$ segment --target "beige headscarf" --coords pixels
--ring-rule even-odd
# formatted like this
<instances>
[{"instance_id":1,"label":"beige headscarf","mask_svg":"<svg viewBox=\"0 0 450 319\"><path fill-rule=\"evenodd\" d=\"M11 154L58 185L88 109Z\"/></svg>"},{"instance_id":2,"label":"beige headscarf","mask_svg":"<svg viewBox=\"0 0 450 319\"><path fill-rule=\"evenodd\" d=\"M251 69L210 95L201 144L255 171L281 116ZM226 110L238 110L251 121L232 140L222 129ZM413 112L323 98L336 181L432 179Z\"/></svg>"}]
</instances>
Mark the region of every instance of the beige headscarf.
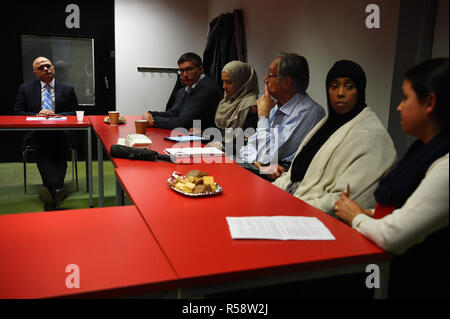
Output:
<instances>
[{"instance_id":1,"label":"beige headscarf","mask_svg":"<svg viewBox=\"0 0 450 319\"><path fill-rule=\"evenodd\" d=\"M229 98L225 91L224 97L220 102L217 109L215 119L216 126L221 129L243 127L245 123L247 116L250 111L250 106L256 105L257 97L259 93L258 81L256 73L253 67L246 63L238 61L232 61L225 65L222 71L228 73L232 81L236 83L237 91Z\"/></svg>"}]
</instances>

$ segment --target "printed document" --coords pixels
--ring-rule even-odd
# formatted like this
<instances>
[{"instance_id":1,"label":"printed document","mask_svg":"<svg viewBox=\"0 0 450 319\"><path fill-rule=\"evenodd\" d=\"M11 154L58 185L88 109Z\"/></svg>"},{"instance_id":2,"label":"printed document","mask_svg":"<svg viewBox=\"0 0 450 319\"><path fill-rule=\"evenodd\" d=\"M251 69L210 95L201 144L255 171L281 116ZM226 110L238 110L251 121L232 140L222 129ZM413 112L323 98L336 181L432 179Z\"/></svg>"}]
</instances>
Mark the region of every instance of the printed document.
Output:
<instances>
[{"instance_id":1,"label":"printed document","mask_svg":"<svg viewBox=\"0 0 450 319\"><path fill-rule=\"evenodd\" d=\"M33 121L50 120L57 120L62 121L67 120L67 117L62 117L58 116L52 117L47 117L49 118L42 116L36 116L32 117L26 117L26 120L29 121Z\"/></svg>"},{"instance_id":2,"label":"printed document","mask_svg":"<svg viewBox=\"0 0 450 319\"><path fill-rule=\"evenodd\" d=\"M289 216L259 216L255 217L226 217L232 239L260 239L283 240L334 240L336 239L320 220L315 217Z\"/></svg>"},{"instance_id":3,"label":"printed document","mask_svg":"<svg viewBox=\"0 0 450 319\"><path fill-rule=\"evenodd\" d=\"M185 157L206 156L220 156L224 155L224 152L213 147L186 147L182 148L167 148L164 150L167 154L176 156L177 157Z\"/></svg>"}]
</instances>

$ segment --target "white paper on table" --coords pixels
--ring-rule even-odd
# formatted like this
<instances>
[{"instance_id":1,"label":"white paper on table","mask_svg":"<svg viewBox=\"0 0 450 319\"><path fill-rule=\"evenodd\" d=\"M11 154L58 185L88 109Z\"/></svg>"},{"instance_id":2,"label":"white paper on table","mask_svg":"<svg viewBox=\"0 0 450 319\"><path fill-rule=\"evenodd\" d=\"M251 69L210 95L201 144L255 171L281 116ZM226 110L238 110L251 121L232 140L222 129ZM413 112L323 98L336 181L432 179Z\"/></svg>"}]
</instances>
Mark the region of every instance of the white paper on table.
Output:
<instances>
[{"instance_id":1,"label":"white paper on table","mask_svg":"<svg viewBox=\"0 0 450 319\"><path fill-rule=\"evenodd\" d=\"M33 116L35 117L26 117L26 120L29 121L39 121L47 119L44 117Z\"/></svg>"},{"instance_id":2,"label":"white paper on table","mask_svg":"<svg viewBox=\"0 0 450 319\"><path fill-rule=\"evenodd\" d=\"M232 239L260 239L283 240L334 240L336 239L320 220L315 217L291 216L258 216L254 217L226 217Z\"/></svg>"},{"instance_id":3,"label":"white paper on table","mask_svg":"<svg viewBox=\"0 0 450 319\"><path fill-rule=\"evenodd\" d=\"M177 157L181 157L202 156L200 155L209 156L220 156L224 155L224 152L214 147L187 147L183 148L167 148L164 150L167 154L176 156Z\"/></svg>"},{"instance_id":4,"label":"white paper on table","mask_svg":"<svg viewBox=\"0 0 450 319\"><path fill-rule=\"evenodd\" d=\"M67 120L67 117L49 117L48 120L52 120L56 121L60 120L61 121Z\"/></svg>"}]
</instances>

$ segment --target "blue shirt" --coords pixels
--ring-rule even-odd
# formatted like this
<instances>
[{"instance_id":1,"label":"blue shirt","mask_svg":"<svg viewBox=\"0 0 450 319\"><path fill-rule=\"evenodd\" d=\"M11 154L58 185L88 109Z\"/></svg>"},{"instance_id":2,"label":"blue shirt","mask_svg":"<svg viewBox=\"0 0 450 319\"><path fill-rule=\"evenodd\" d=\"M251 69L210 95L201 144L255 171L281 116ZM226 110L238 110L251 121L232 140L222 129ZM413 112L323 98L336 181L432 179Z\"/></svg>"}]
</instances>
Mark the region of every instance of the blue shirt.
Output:
<instances>
[{"instance_id":1,"label":"blue shirt","mask_svg":"<svg viewBox=\"0 0 450 319\"><path fill-rule=\"evenodd\" d=\"M272 109L270 113L269 118L261 117L258 122L255 134L249 137L247 145L240 149L240 159L247 163L252 163L256 161L263 164L275 163L281 161L288 162L292 161L299 146L305 137L318 122L325 116L325 109L311 99L307 93L297 93L288 102L281 106L277 103Z\"/></svg>"}]
</instances>

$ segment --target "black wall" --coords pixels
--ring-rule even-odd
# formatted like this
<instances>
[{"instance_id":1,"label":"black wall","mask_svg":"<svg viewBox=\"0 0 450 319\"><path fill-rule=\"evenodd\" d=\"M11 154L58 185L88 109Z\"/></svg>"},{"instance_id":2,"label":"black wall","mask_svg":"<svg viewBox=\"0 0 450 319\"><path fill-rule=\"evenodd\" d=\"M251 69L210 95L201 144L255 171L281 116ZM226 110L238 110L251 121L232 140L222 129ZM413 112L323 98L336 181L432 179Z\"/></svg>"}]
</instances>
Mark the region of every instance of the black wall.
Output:
<instances>
[{"instance_id":1,"label":"black wall","mask_svg":"<svg viewBox=\"0 0 450 319\"><path fill-rule=\"evenodd\" d=\"M402 158L411 144L416 138L403 132L400 122L400 115L397 108L402 99L402 86L405 72L419 63L431 58L435 24L437 9L437 0L402 0L400 4L399 24L398 29L396 54L391 93L391 101L389 117L388 130L392 138L397 151L398 159Z\"/></svg>"},{"instance_id":2,"label":"black wall","mask_svg":"<svg viewBox=\"0 0 450 319\"><path fill-rule=\"evenodd\" d=\"M21 1L9 2L2 11L2 19L4 24L2 41L3 55L2 72L3 70L2 83L4 88L2 102L0 106L0 115L13 115L15 102L18 88L23 81L21 46L20 38L21 34L45 35L79 37L87 37L94 38L95 66L95 108L84 109L87 115L107 114L108 110L115 109L115 73L114 50L114 0L102 1L88 1L84 0L58 1L48 0L50 1ZM21 161L21 151L22 133L16 132L0 132L2 140L6 142L5 151L0 153L0 162ZM67 29L65 21L68 15L65 8L70 4L77 4L80 9L80 28ZM84 156L83 139L80 137L78 150L82 159ZM105 86L105 76L108 80L109 88ZM28 72L32 72L31 64Z\"/></svg>"}]
</instances>

